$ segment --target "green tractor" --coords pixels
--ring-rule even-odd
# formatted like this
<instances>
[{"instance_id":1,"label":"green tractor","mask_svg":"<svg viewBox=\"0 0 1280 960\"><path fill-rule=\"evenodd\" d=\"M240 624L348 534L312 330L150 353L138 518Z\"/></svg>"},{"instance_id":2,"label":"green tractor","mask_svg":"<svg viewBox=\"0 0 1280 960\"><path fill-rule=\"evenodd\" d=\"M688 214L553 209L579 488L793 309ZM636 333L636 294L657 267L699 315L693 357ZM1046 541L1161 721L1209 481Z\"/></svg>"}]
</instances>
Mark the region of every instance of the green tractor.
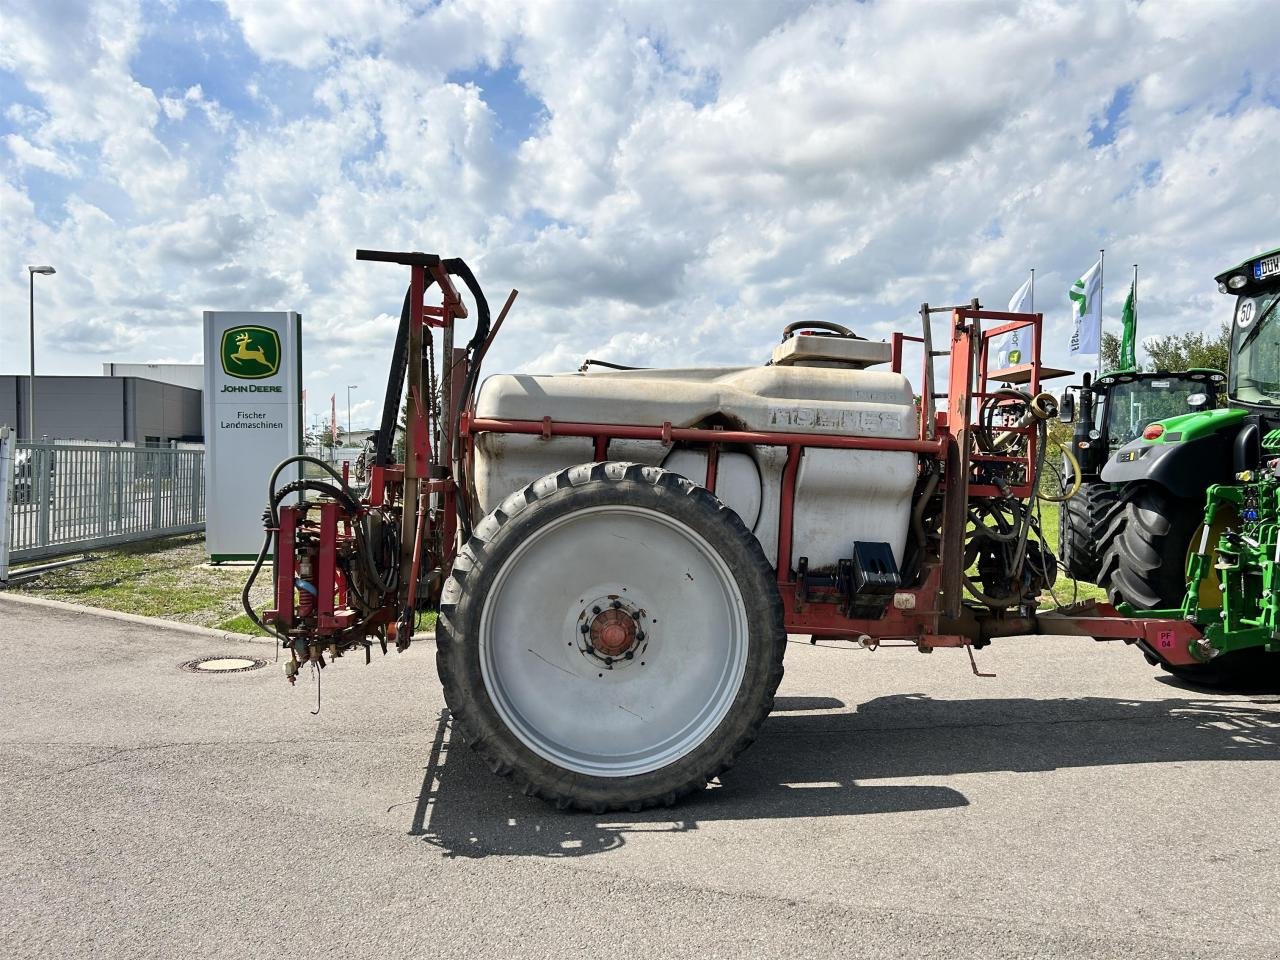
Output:
<instances>
[{"instance_id":1,"label":"green tractor","mask_svg":"<svg viewBox=\"0 0 1280 960\"><path fill-rule=\"evenodd\" d=\"M1062 405L1062 420L1076 423L1070 446L1079 467L1080 487L1076 494L1060 503L1059 556L1071 578L1091 582L1097 581L1103 560L1097 544L1121 502L1121 492L1100 476L1107 461L1124 445L1139 438L1149 424L1169 417L1216 407L1226 379L1221 371L1195 368L1184 372L1123 370L1110 372L1094 380L1086 373L1081 386L1071 388ZM1076 470L1069 463L1063 462L1063 486L1073 484Z\"/></svg>"},{"instance_id":2,"label":"green tractor","mask_svg":"<svg viewBox=\"0 0 1280 960\"><path fill-rule=\"evenodd\" d=\"M1257 468L1263 439L1280 426L1280 253L1279 249L1252 258L1216 276L1219 290L1235 297L1227 391L1229 407L1214 409L1210 403L1197 411L1145 423L1140 436L1120 446L1102 469L1101 480L1118 488L1118 499L1105 522L1096 547L1102 561L1097 582L1106 589L1112 602L1140 610L1168 610L1181 607L1188 596L1188 561L1240 526L1245 519L1224 499L1211 514L1206 528L1206 493L1212 486L1237 484L1241 474ZM1201 609L1220 609L1223 603L1218 564L1208 564L1194 579Z\"/></svg>"}]
</instances>

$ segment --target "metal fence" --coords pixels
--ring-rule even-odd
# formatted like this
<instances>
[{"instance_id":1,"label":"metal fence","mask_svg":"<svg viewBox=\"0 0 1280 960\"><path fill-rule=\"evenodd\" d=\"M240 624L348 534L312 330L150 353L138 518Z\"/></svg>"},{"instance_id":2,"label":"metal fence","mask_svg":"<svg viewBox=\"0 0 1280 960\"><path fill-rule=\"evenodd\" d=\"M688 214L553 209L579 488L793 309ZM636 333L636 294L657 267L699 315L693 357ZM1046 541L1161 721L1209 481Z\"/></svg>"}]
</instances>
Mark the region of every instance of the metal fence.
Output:
<instances>
[{"instance_id":1,"label":"metal fence","mask_svg":"<svg viewBox=\"0 0 1280 960\"><path fill-rule=\"evenodd\" d=\"M204 450L178 449L78 443L20 443L12 444L12 465L6 482L0 485L6 496L9 562L48 558L92 547L198 531L205 526Z\"/></svg>"}]
</instances>

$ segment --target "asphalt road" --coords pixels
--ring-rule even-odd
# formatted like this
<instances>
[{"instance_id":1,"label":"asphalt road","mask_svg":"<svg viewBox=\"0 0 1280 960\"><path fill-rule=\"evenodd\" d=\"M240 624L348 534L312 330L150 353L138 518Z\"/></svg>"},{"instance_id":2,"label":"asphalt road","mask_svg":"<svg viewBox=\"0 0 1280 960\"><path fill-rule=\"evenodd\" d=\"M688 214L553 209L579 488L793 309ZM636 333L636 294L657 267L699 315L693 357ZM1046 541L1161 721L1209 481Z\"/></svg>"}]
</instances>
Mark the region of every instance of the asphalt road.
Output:
<instances>
[{"instance_id":1,"label":"asphalt road","mask_svg":"<svg viewBox=\"0 0 1280 960\"><path fill-rule=\"evenodd\" d=\"M272 655L267 644L237 644L78 614L35 609L0 598L0 956L25 957L908 957L1274 958L1280 954L1280 826L1280 697L1269 694L1218 696L1160 681L1133 650L1071 638L1007 640L978 655L999 679L975 679L961 652L791 647L779 707L759 741L722 783L675 810L604 816L565 814L515 794L450 739L428 641L368 666L351 657L324 671L323 712L313 718L314 685L286 686L277 667L218 677L182 672L179 663L209 653Z\"/></svg>"}]
</instances>

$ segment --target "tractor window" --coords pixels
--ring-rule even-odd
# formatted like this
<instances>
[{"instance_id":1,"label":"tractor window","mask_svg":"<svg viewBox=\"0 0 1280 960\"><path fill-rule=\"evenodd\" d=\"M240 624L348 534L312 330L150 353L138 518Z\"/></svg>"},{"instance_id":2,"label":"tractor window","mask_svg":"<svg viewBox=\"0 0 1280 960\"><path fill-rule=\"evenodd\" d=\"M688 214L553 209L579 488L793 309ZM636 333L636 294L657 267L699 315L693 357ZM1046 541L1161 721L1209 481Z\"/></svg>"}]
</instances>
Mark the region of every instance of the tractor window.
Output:
<instances>
[{"instance_id":1,"label":"tractor window","mask_svg":"<svg viewBox=\"0 0 1280 960\"><path fill-rule=\"evenodd\" d=\"M1259 405L1280 406L1280 306L1276 302L1280 297L1280 290L1271 290L1252 296L1242 296L1238 299L1233 327L1233 344L1234 354L1231 375L1231 396L1244 403Z\"/></svg>"},{"instance_id":2,"label":"tractor window","mask_svg":"<svg viewBox=\"0 0 1280 960\"><path fill-rule=\"evenodd\" d=\"M1108 445L1114 449L1138 437L1149 423L1192 412L1189 397L1207 392L1205 382L1169 377L1137 380L1118 384L1112 389L1107 404Z\"/></svg>"}]
</instances>

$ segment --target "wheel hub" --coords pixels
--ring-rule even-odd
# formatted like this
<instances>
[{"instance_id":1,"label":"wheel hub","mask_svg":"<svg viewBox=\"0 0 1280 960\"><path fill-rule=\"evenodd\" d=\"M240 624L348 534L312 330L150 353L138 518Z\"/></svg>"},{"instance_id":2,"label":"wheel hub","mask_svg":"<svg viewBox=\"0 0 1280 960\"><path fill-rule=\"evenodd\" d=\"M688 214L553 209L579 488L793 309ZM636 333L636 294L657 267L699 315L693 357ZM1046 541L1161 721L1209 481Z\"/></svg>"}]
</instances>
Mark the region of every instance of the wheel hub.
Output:
<instances>
[{"instance_id":1,"label":"wheel hub","mask_svg":"<svg viewBox=\"0 0 1280 960\"><path fill-rule=\"evenodd\" d=\"M608 595L585 604L577 620L578 646L581 654L610 670L634 661L637 655L648 643L642 623L646 611L617 595Z\"/></svg>"}]
</instances>

